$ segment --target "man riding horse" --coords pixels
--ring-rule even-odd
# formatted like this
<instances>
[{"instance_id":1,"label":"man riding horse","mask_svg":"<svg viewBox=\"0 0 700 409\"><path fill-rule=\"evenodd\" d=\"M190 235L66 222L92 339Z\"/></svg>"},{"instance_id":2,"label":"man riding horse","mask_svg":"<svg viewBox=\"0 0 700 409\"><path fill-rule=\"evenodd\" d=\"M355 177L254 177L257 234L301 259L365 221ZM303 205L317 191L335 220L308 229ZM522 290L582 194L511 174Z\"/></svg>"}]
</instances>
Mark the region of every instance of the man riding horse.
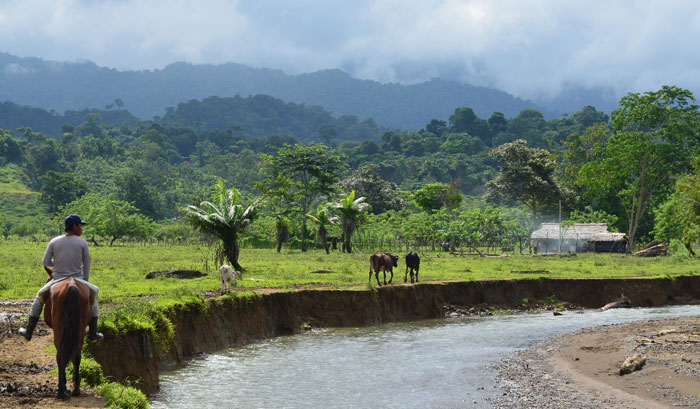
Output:
<instances>
[{"instance_id":1,"label":"man riding horse","mask_svg":"<svg viewBox=\"0 0 700 409\"><path fill-rule=\"evenodd\" d=\"M43 307L50 293L50 289L53 284L71 277L85 284L90 289L90 303L92 307L92 317L89 323L89 329L88 342L96 342L102 339L103 335L97 332L98 309L97 298L99 290L97 286L88 282L90 269L90 256L87 242L80 237L83 232L83 225L88 224L77 215L71 214L65 218L65 234L52 239L47 246L42 262L51 279L38 291L30 310L28 322L26 328L20 328L19 333L27 339L31 340L33 332L38 321Z\"/></svg>"}]
</instances>

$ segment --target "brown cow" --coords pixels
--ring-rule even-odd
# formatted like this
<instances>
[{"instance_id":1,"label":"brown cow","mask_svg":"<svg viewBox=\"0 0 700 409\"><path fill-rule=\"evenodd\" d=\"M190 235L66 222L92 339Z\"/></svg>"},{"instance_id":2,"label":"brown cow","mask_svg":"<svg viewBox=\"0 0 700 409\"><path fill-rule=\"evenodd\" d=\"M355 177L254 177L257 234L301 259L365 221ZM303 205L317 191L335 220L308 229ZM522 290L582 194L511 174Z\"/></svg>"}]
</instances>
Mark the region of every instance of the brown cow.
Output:
<instances>
[{"instance_id":1,"label":"brown cow","mask_svg":"<svg viewBox=\"0 0 700 409\"><path fill-rule=\"evenodd\" d=\"M374 270L378 286L382 286L378 278L378 274L380 271L384 271L384 285L387 285L386 276L386 272L388 271L392 274L389 281L389 285L393 279L393 268L398 266L397 262L400 256L393 255L388 253L376 253L370 257L369 281L371 281L372 271Z\"/></svg>"}]
</instances>

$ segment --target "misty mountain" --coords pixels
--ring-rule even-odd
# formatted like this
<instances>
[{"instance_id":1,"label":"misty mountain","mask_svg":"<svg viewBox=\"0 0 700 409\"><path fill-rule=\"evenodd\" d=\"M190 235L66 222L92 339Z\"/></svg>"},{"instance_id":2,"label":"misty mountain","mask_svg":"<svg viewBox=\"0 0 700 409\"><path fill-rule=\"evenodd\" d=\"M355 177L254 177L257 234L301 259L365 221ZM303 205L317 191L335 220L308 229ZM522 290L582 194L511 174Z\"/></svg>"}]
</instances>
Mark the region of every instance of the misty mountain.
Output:
<instances>
[{"instance_id":1,"label":"misty mountain","mask_svg":"<svg viewBox=\"0 0 700 409\"><path fill-rule=\"evenodd\" d=\"M384 84L375 81L354 79L340 70L326 70L300 75L288 75L279 70L252 68L241 64L199 65L184 63L171 64L161 70L123 71L101 67L91 62L59 62L17 57L6 53L0 53L0 100L58 111L101 108L119 101L119 105L141 119L164 115L167 107L173 107L182 102L214 96L226 97L265 94L291 102L321 106L335 116L352 115L361 118L372 118L381 125L404 129L419 129L433 118L445 120L459 107L470 106L478 116L488 118L494 111L502 112L508 117L515 117L522 109L536 109L542 111L546 117L559 116L562 109L541 108L530 102L498 90L437 79L412 85ZM571 112L585 105L582 100Z\"/></svg>"},{"instance_id":2,"label":"misty mountain","mask_svg":"<svg viewBox=\"0 0 700 409\"><path fill-rule=\"evenodd\" d=\"M598 110L609 114L618 107L621 96L611 88L601 87L588 88L574 84L565 84L556 96L541 96L534 99L535 103L542 107L546 107L545 115L554 118L560 117L564 114L571 114L579 110L583 107L589 105L593 106Z\"/></svg>"}]
</instances>

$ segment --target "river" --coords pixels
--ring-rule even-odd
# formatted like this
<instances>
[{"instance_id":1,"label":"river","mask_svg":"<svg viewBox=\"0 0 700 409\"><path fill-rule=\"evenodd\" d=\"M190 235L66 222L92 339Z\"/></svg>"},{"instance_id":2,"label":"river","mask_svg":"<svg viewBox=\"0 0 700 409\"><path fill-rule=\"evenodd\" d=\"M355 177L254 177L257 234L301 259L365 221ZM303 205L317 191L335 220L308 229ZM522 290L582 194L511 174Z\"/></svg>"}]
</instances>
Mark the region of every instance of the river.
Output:
<instances>
[{"instance_id":1,"label":"river","mask_svg":"<svg viewBox=\"0 0 700 409\"><path fill-rule=\"evenodd\" d=\"M387 325L376 327L317 330L297 335L280 337L195 358L180 367L162 372L160 378L161 391L150 400L153 408L450 408L458 407L481 408L491 407L485 398L501 394L495 382L494 363L516 351L530 347L551 336L588 327L647 319L695 315L700 315L700 306L675 306L669 307L611 310L603 312L565 311L561 317L548 312L480 317L453 318Z\"/></svg>"}]
</instances>

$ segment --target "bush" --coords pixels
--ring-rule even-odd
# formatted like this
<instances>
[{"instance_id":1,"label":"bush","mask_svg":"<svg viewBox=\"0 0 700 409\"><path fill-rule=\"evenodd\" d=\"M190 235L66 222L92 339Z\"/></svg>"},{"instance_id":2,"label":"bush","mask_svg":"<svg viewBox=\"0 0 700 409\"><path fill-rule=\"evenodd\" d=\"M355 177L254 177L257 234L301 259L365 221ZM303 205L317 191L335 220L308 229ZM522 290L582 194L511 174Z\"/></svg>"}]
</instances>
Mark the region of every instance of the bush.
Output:
<instances>
[{"instance_id":1,"label":"bush","mask_svg":"<svg viewBox=\"0 0 700 409\"><path fill-rule=\"evenodd\" d=\"M92 358L83 355L81 359L80 369L81 383L91 387L95 387L106 382L101 365ZM72 380L73 367L72 362L67 366L66 372L68 380Z\"/></svg>"},{"instance_id":2,"label":"bush","mask_svg":"<svg viewBox=\"0 0 700 409\"><path fill-rule=\"evenodd\" d=\"M672 239L669 244L668 249L669 256L670 255L675 255L679 254L684 256L688 256L688 252L685 246L680 240L676 239Z\"/></svg>"},{"instance_id":3,"label":"bush","mask_svg":"<svg viewBox=\"0 0 700 409\"><path fill-rule=\"evenodd\" d=\"M146 409L150 407L146 397L141 391L132 387L113 382L101 384L97 389L98 393L105 399L105 404L111 408L136 409Z\"/></svg>"}]
</instances>

